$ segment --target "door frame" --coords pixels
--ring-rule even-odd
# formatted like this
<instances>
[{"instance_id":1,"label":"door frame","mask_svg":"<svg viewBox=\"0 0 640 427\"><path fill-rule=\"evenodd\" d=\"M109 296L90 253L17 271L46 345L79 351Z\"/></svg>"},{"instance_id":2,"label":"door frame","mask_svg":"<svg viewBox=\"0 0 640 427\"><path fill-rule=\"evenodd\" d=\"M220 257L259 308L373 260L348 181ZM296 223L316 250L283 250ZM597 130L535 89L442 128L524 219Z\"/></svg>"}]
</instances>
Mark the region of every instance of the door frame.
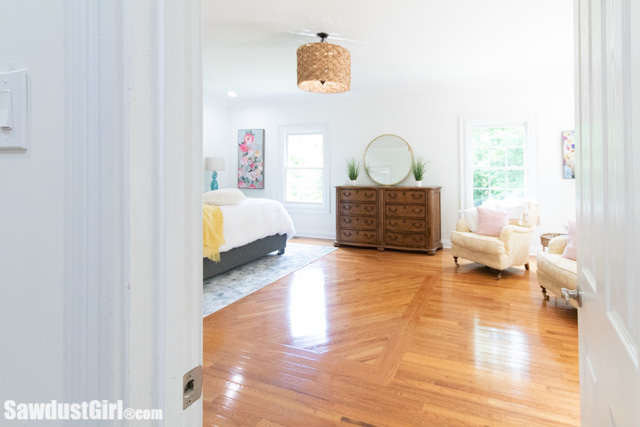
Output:
<instances>
[{"instance_id":1,"label":"door frame","mask_svg":"<svg viewBox=\"0 0 640 427\"><path fill-rule=\"evenodd\" d=\"M182 410L182 375L202 363L202 285L201 246L202 130L201 3L197 0L84 1L64 1L65 67L64 111L65 115L64 278L64 355L65 401L78 402L94 399L123 402L125 408L164 410L161 425L200 425L202 421L202 398L186 410Z\"/></svg>"}]
</instances>

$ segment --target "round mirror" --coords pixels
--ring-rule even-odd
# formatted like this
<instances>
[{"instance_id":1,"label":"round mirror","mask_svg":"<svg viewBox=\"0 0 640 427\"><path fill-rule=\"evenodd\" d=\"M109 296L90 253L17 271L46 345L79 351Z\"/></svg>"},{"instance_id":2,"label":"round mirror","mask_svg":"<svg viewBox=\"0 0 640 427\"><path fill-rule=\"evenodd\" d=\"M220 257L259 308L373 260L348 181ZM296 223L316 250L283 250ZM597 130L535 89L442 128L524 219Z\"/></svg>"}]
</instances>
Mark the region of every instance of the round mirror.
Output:
<instances>
[{"instance_id":1,"label":"round mirror","mask_svg":"<svg viewBox=\"0 0 640 427\"><path fill-rule=\"evenodd\" d=\"M408 143L401 138L395 135L386 134L376 138L370 143L365 152L364 157L364 168L370 178L378 184L385 185L395 185L403 181L410 174L413 158L412 152Z\"/></svg>"}]
</instances>

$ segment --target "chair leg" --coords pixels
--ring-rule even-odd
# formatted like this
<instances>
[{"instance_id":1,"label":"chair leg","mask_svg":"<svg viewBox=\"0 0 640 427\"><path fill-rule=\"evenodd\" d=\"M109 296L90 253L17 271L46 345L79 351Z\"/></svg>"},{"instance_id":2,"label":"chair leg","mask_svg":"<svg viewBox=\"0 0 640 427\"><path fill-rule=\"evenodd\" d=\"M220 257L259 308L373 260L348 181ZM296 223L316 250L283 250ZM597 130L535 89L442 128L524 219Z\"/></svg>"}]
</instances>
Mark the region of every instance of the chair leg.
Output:
<instances>
[{"instance_id":1,"label":"chair leg","mask_svg":"<svg viewBox=\"0 0 640 427\"><path fill-rule=\"evenodd\" d=\"M547 301L549 300L549 295L547 293L547 289L542 286L540 286L540 287L542 291L544 300Z\"/></svg>"},{"instance_id":2,"label":"chair leg","mask_svg":"<svg viewBox=\"0 0 640 427\"><path fill-rule=\"evenodd\" d=\"M454 261L457 268L459 266L458 261L458 257L456 256L452 257L454 258Z\"/></svg>"},{"instance_id":3,"label":"chair leg","mask_svg":"<svg viewBox=\"0 0 640 427\"><path fill-rule=\"evenodd\" d=\"M501 280L502 275L502 271L499 271L497 274L496 280Z\"/></svg>"},{"instance_id":4,"label":"chair leg","mask_svg":"<svg viewBox=\"0 0 640 427\"><path fill-rule=\"evenodd\" d=\"M529 271L530 269L529 263L527 263L523 266L525 266L525 270Z\"/></svg>"}]
</instances>

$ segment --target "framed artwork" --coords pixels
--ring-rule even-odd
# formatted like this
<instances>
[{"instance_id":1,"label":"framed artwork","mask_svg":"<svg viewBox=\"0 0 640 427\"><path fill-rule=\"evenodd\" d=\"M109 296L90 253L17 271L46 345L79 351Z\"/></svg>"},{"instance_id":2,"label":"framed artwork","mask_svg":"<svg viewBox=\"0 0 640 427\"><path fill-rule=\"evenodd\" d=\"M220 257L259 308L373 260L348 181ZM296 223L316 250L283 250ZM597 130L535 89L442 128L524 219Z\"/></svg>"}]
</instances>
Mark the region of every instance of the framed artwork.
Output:
<instances>
[{"instance_id":1,"label":"framed artwork","mask_svg":"<svg viewBox=\"0 0 640 427\"><path fill-rule=\"evenodd\" d=\"M264 129L242 129L238 131L238 188L251 189L264 189Z\"/></svg>"},{"instance_id":2,"label":"framed artwork","mask_svg":"<svg viewBox=\"0 0 640 427\"><path fill-rule=\"evenodd\" d=\"M575 150L574 131L562 131L563 149L563 177L566 179L575 179Z\"/></svg>"}]
</instances>

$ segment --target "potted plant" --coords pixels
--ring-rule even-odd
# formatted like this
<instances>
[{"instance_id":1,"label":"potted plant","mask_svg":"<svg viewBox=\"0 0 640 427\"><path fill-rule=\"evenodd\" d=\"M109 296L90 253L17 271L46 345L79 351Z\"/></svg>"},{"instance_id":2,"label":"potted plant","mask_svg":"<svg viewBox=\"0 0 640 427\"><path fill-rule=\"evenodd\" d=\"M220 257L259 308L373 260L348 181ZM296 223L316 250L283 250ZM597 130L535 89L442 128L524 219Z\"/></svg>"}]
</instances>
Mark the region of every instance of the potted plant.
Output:
<instances>
[{"instance_id":1,"label":"potted plant","mask_svg":"<svg viewBox=\"0 0 640 427\"><path fill-rule=\"evenodd\" d=\"M356 181L359 175L360 171L360 161L353 157L346 160L347 173L353 187L354 186L356 185Z\"/></svg>"},{"instance_id":2,"label":"potted plant","mask_svg":"<svg viewBox=\"0 0 640 427\"><path fill-rule=\"evenodd\" d=\"M423 156L419 156L412 162L412 170L416 183L416 187L422 187L422 181L426 172L428 169L428 165L431 161L424 161Z\"/></svg>"}]
</instances>

